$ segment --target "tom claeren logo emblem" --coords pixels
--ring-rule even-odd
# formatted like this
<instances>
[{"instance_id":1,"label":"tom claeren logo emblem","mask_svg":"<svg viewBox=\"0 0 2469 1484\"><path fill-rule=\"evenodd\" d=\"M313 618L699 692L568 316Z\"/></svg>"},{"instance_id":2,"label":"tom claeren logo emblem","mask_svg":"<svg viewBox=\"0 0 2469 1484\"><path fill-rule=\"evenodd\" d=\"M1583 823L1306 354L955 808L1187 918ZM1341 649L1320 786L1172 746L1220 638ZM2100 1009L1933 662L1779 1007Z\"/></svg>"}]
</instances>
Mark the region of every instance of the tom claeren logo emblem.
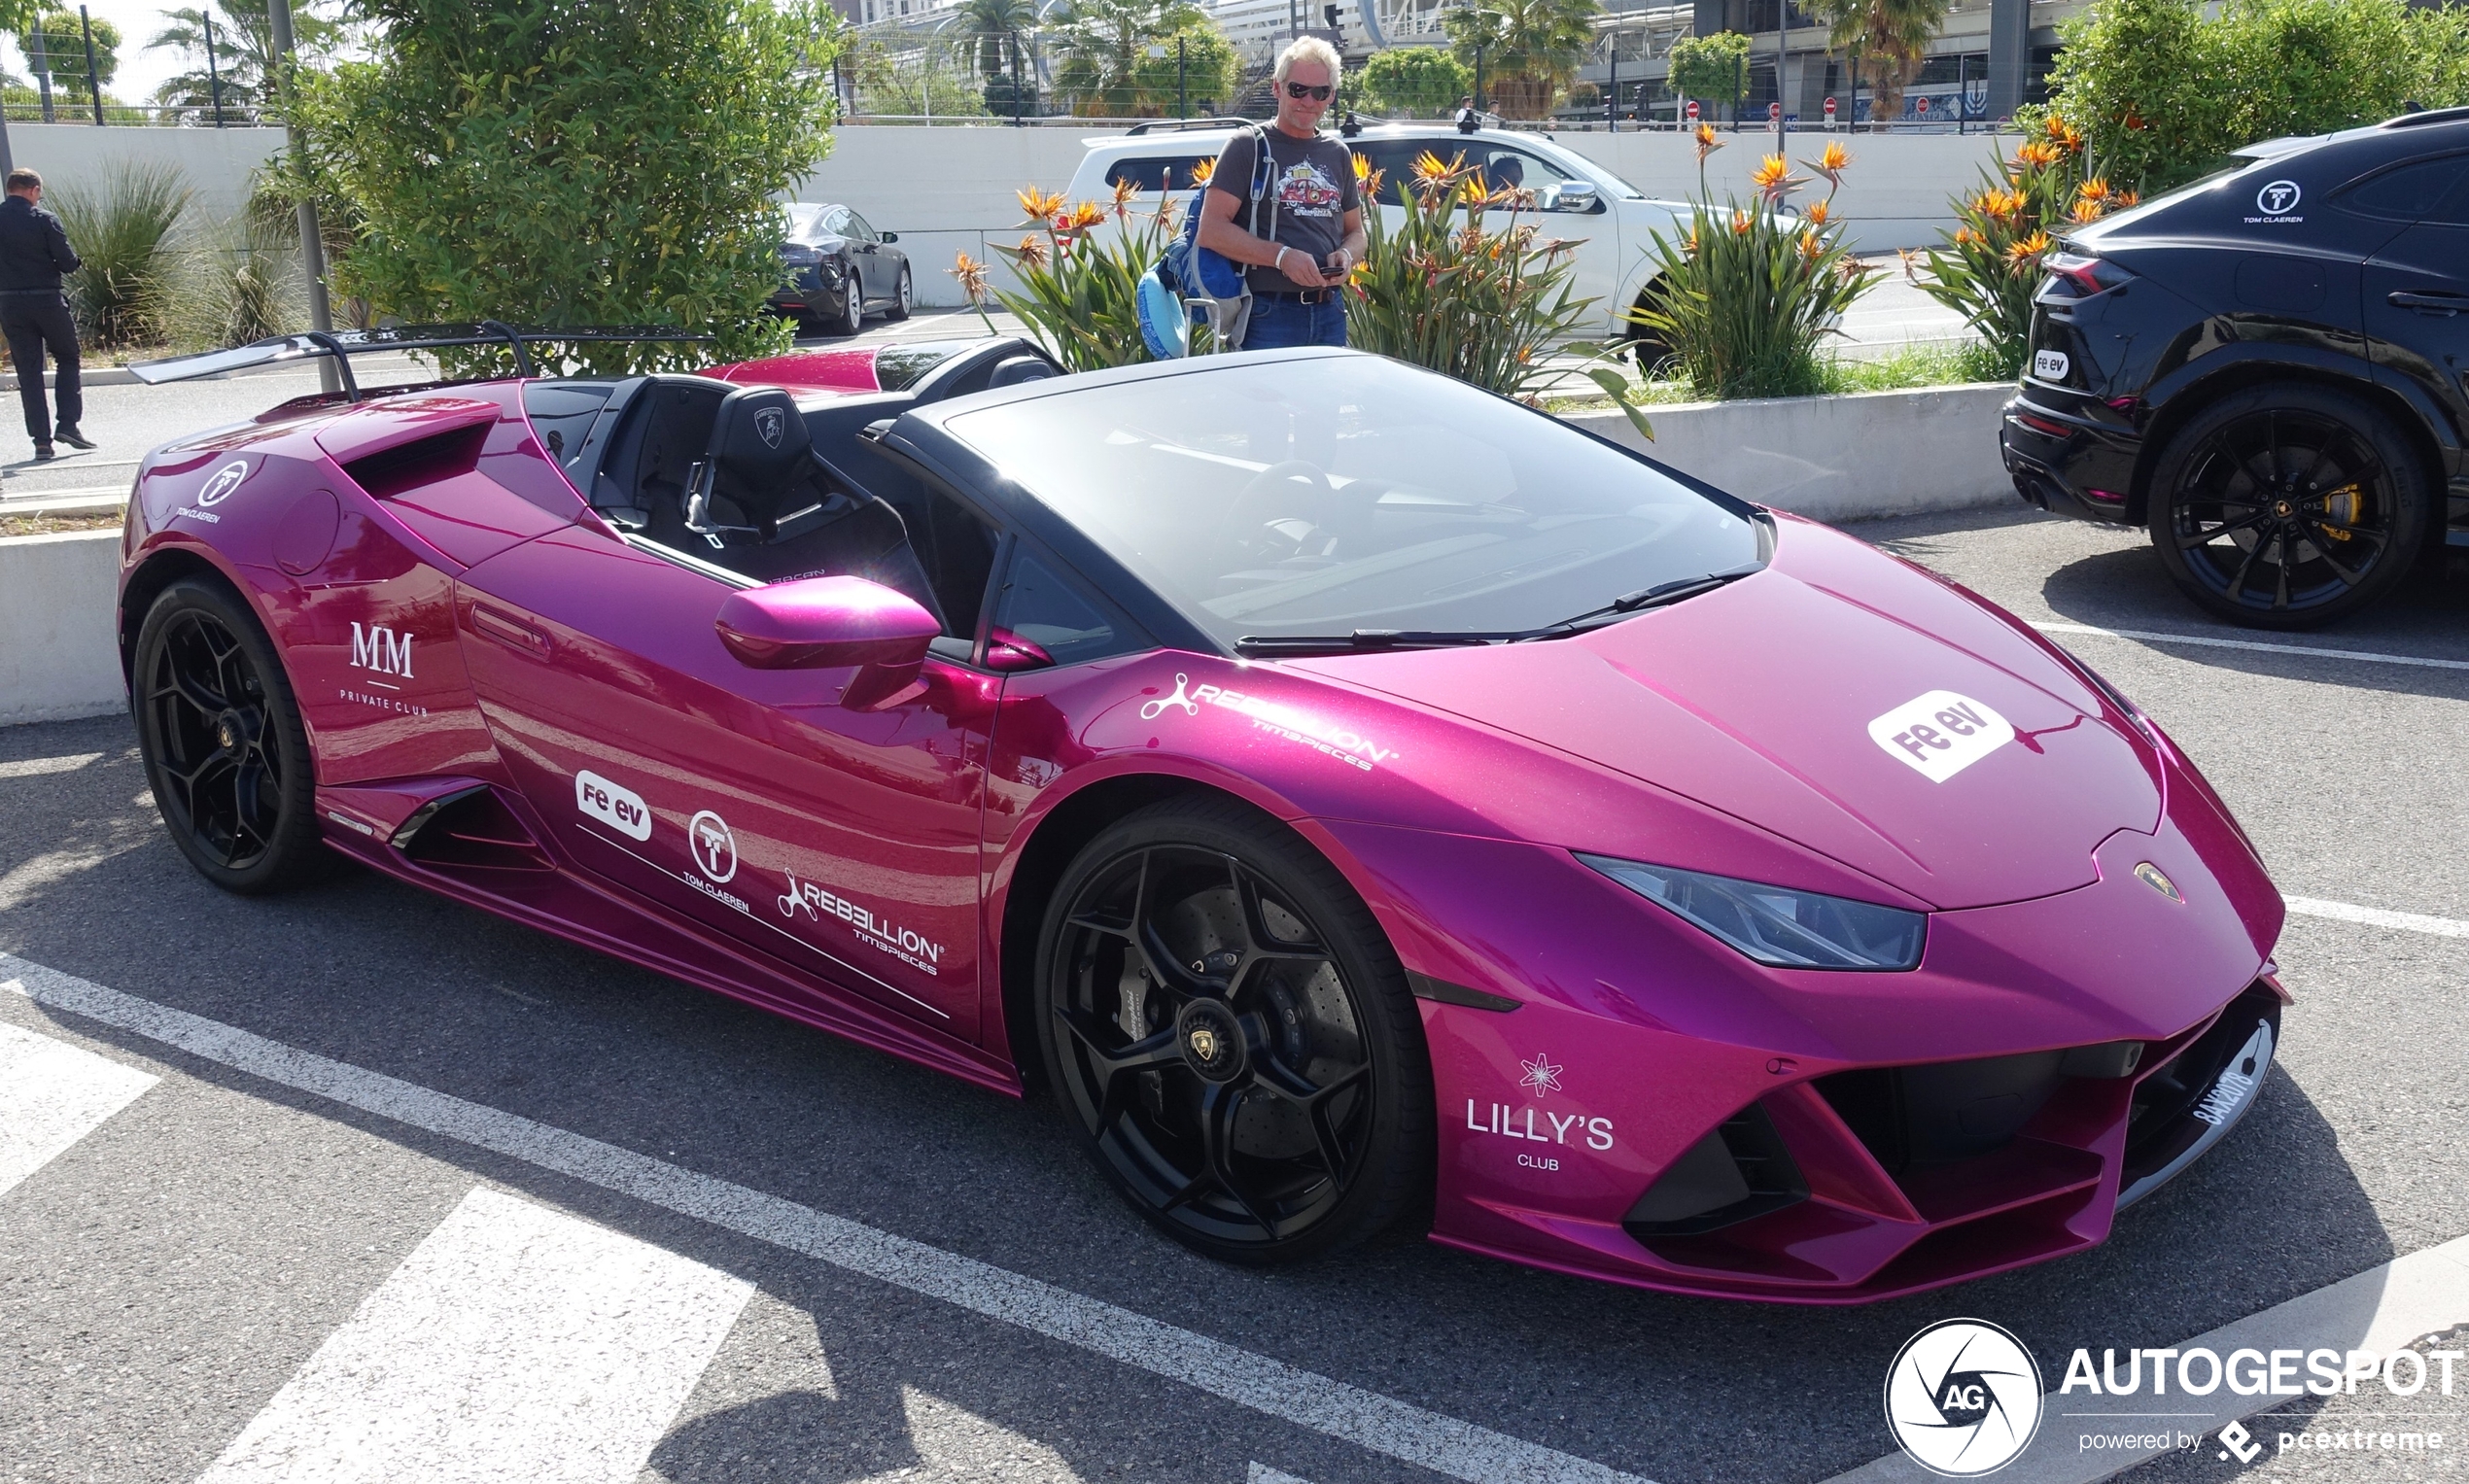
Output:
<instances>
[{"instance_id":1,"label":"tom claeren logo emblem","mask_svg":"<svg viewBox=\"0 0 2469 1484\"><path fill-rule=\"evenodd\" d=\"M755 431L766 446L775 449L781 447L784 430L784 414L777 408L764 408L755 412L754 423Z\"/></svg>"},{"instance_id":2,"label":"tom claeren logo emblem","mask_svg":"<svg viewBox=\"0 0 2469 1484\"><path fill-rule=\"evenodd\" d=\"M1185 694L1190 679L1187 674L1178 673L1175 677L1175 689L1171 696L1145 703L1141 708L1141 720L1154 720L1169 707L1180 707L1188 715L1198 715L1198 703Z\"/></svg>"},{"instance_id":3,"label":"tom claeren logo emblem","mask_svg":"<svg viewBox=\"0 0 2469 1484\"><path fill-rule=\"evenodd\" d=\"M1883 1399L1890 1430L1904 1452L1925 1469L1946 1477L1974 1477L1995 1472L2020 1456L2030 1444L2042 1418L2043 1388L2036 1361L2012 1333L1996 1325L1974 1319L1954 1319L1931 1325L1912 1336L1892 1361Z\"/></svg>"},{"instance_id":4,"label":"tom claeren logo emblem","mask_svg":"<svg viewBox=\"0 0 2469 1484\"><path fill-rule=\"evenodd\" d=\"M245 459L232 461L216 469L199 489L194 501L201 506L212 506L231 493L248 475L251 467Z\"/></svg>"},{"instance_id":5,"label":"tom claeren logo emblem","mask_svg":"<svg viewBox=\"0 0 2469 1484\"><path fill-rule=\"evenodd\" d=\"M2285 179L2273 181L2260 189L2255 199L2257 210L2266 216L2282 216L2293 210L2302 198L2302 190L2297 183Z\"/></svg>"},{"instance_id":6,"label":"tom claeren logo emblem","mask_svg":"<svg viewBox=\"0 0 2469 1484\"><path fill-rule=\"evenodd\" d=\"M713 883L725 883L733 878L739 862L732 831L721 817L710 810L697 811L689 822L687 833L691 854L699 871Z\"/></svg>"}]
</instances>

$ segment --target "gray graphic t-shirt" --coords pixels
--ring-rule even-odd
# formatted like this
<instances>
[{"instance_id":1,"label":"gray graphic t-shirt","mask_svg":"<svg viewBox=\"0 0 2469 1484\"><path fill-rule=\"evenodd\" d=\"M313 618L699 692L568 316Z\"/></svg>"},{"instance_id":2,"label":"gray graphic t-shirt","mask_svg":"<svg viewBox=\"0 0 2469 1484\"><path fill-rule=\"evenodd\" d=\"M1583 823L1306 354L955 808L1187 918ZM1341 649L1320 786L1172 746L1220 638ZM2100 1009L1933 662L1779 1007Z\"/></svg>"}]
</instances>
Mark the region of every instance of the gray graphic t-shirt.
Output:
<instances>
[{"instance_id":1,"label":"gray graphic t-shirt","mask_svg":"<svg viewBox=\"0 0 2469 1484\"><path fill-rule=\"evenodd\" d=\"M1272 239L1322 264L1345 242L1344 215L1361 205L1351 153L1342 141L1323 134L1301 140L1272 125L1265 127L1272 169L1259 209L1266 219L1270 198L1275 200ZM1236 134L1219 155L1210 189L1227 192L1240 203L1247 201L1255 166L1255 136L1249 130ZM1254 292L1290 293L1319 286L1297 283L1273 267L1251 266L1246 279ZM1234 224L1254 231L1249 208L1238 204Z\"/></svg>"}]
</instances>

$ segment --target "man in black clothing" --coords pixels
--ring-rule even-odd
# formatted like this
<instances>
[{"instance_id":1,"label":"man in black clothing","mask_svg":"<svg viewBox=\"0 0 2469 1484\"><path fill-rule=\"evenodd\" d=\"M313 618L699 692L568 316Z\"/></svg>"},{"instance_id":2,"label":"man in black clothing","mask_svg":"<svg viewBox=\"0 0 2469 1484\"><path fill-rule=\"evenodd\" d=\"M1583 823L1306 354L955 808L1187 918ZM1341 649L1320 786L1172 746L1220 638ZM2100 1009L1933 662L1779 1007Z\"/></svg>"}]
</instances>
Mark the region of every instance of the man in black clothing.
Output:
<instances>
[{"instance_id":1,"label":"man in black clothing","mask_svg":"<svg viewBox=\"0 0 2469 1484\"><path fill-rule=\"evenodd\" d=\"M79 349L74 325L60 278L82 267L56 216L41 209L42 180L34 170L18 168L6 175L6 199L0 202L0 330L17 372L27 428L38 461L54 459L53 437L79 450L96 447L78 431L82 410ZM55 362L58 421L54 429L46 402L42 362L47 345Z\"/></svg>"}]
</instances>

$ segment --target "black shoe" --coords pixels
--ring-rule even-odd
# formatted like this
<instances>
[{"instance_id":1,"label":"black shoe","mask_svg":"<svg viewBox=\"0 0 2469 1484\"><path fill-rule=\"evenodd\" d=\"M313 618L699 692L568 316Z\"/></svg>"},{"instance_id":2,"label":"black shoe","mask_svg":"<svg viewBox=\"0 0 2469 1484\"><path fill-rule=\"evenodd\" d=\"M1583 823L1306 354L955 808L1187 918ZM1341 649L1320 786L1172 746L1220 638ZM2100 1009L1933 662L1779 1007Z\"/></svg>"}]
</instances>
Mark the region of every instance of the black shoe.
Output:
<instances>
[{"instance_id":1,"label":"black shoe","mask_svg":"<svg viewBox=\"0 0 2469 1484\"><path fill-rule=\"evenodd\" d=\"M77 450L89 451L96 449L98 445L84 435L73 426L63 425L55 430L55 437L58 442L64 443Z\"/></svg>"},{"instance_id":2,"label":"black shoe","mask_svg":"<svg viewBox=\"0 0 2469 1484\"><path fill-rule=\"evenodd\" d=\"M36 444L33 457L36 462L50 462L54 460L58 457L55 448L50 443Z\"/></svg>"}]
</instances>

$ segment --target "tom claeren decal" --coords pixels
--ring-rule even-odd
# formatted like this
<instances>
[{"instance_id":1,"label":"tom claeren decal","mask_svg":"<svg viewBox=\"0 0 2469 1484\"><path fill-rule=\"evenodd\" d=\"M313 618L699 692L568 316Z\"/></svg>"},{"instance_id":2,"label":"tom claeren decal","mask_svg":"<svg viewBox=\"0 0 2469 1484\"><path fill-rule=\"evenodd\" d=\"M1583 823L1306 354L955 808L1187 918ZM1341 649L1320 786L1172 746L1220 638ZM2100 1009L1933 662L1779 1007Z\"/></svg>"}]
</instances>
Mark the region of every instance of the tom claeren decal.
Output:
<instances>
[{"instance_id":1,"label":"tom claeren decal","mask_svg":"<svg viewBox=\"0 0 2469 1484\"><path fill-rule=\"evenodd\" d=\"M1188 674L1177 673L1173 693L1143 703L1139 713L1142 720L1155 720L1174 709L1187 716L1197 716L1202 704L1234 710L1249 718L1256 729L1309 747L1365 773L1401 755L1394 749L1380 746L1350 729L1325 723L1305 713L1264 698L1206 683L1193 685Z\"/></svg>"},{"instance_id":2,"label":"tom claeren decal","mask_svg":"<svg viewBox=\"0 0 2469 1484\"><path fill-rule=\"evenodd\" d=\"M1950 691L1936 690L1912 699L1869 722L1866 732L1882 750L1935 782L1943 782L2015 739L2015 729L1989 705Z\"/></svg>"},{"instance_id":3,"label":"tom claeren decal","mask_svg":"<svg viewBox=\"0 0 2469 1484\"><path fill-rule=\"evenodd\" d=\"M413 679L413 635L407 630L399 631L389 625L351 621L348 668L366 673L363 677L337 690L340 698L402 715L427 716L427 707L399 701L393 694L401 688L398 682Z\"/></svg>"},{"instance_id":4,"label":"tom claeren decal","mask_svg":"<svg viewBox=\"0 0 2469 1484\"><path fill-rule=\"evenodd\" d=\"M2303 194L2301 187L2294 181L2282 179L2273 181L2263 186L2256 194L2254 204L2257 215L2248 216L2243 220L2249 224L2302 224L2306 218L2294 214Z\"/></svg>"},{"instance_id":5,"label":"tom claeren decal","mask_svg":"<svg viewBox=\"0 0 2469 1484\"><path fill-rule=\"evenodd\" d=\"M1466 1128L1472 1132L1554 1147L1574 1148L1573 1139L1582 1141L1583 1147L1598 1153L1612 1150L1616 1143L1612 1120L1573 1113L1567 1115L1531 1105L1521 1109L1497 1102L1489 1103L1487 1112L1478 1118L1477 1100L1466 1099ZM1520 1086L1532 1099L1562 1091L1559 1076L1566 1068L1539 1052L1532 1060L1520 1058ZM1558 1171L1561 1162L1553 1156L1520 1150L1515 1160L1520 1167L1547 1172Z\"/></svg>"},{"instance_id":6,"label":"tom claeren decal","mask_svg":"<svg viewBox=\"0 0 2469 1484\"><path fill-rule=\"evenodd\" d=\"M862 943L891 956L927 975L936 976L944 947L810 880L801 881L792 874L787 877L788 889L776 903L782 916L793 918L802 914L812 920L830 915L846 923Z\"/></svg>"},{"instance_id":7,"label":"tom claeren decal","mask_svg":"<svg viewBox=\"0 0 2469 1484\"><path fill-rule=\"evenodd\" d=\"M209 508L219 503L245 480L252 466L245 458L228 462L210 473L193 498L193 503L176 507L172 516L211 524L219 523L221 518Z\"/></svg>"}]
</instances>

